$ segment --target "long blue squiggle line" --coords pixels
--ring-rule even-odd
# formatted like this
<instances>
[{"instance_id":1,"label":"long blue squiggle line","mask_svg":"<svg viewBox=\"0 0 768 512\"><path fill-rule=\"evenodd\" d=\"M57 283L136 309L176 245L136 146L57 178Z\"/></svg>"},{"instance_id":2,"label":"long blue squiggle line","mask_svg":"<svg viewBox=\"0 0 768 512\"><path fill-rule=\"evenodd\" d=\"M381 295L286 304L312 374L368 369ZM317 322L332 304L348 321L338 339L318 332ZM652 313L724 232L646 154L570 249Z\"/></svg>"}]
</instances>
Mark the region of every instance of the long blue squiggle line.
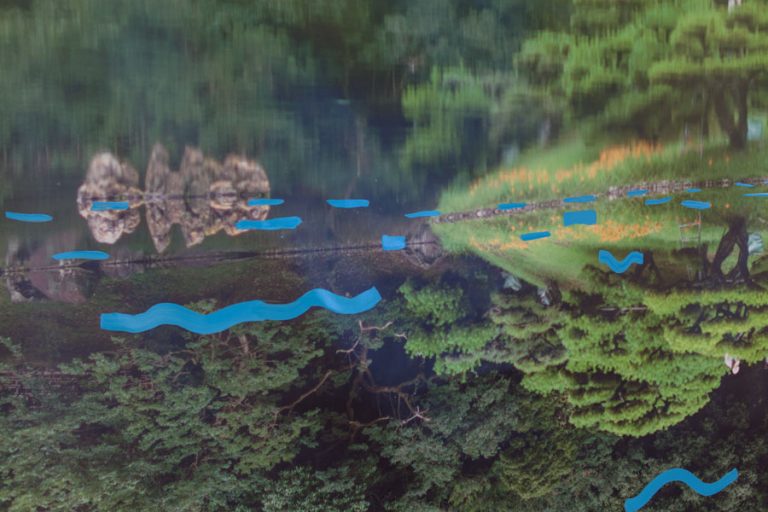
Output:
<instances>
[{"instance_id":1,"label":"long blue squiggle line","mask_svg":"<svg viewBox=\"0 0 768 512\"><path fill-rule=\"evenodd\" d=\"M103 330L137 333L146 331L161 325L175 325L198 334L210 334L223 331L239 323L272 320L288 320L296 318L307 312L312 307L321 307L340 314L357 314L371 309L382 299L376 287L372 287L356 296L349 298L338 295L324 289L312 289L293 302L286 304L269 304L258 300L239 303L231 305L209 314L201 314L174 303L161 303L153 306L145 312L134 315L119 313L101 314L100 325Z\"/></svg>"},{"instance_id":2,"label":"long blue squiggle line","mask_svg":"<svg viewBox=\"0 0 768 512\"><path fill-rule=\"evenodd\" d=\"M663 472L657 476L635 497L625 500L625 512L636 512L641 508L665 485L670 482L679 481L685 484L700 495L705 496L711 496L718 493L735 481L738 477L738 469L733 469L716 482L710 483L704 483L689 471L681 468L675 468Z\"/></svg>"},{"instance_id":3,"label":"long blue squiggle line","mask_svg":"<svg viewBox=\"0 0 768 512\"><path fill-rule=\"evenodd\" d=\"M610 251L604 250L600 250L598 259L600 263L606 264L614 273L623 273L633 264L643 264L644 260L644 255L637 251L630 252L624 259L620 261L616 259Z\"/></svg>"}]
</instances>

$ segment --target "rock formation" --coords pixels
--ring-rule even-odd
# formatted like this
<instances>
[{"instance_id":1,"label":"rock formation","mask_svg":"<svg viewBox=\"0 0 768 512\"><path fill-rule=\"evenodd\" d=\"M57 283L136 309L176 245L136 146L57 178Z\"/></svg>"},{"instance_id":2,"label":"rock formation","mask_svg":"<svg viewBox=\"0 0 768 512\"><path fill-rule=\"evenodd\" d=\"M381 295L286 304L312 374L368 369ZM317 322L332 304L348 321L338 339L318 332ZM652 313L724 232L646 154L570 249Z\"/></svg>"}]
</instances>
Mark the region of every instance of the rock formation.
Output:
<instances>
[{"instance_id":1,"label":"rock formation","mask_svg":"<svg viewBox=\"0 0 768 512\"><path fill-rule=\"evenodd\" d=\"M162 252L170 245L172 227L179 224L187 247L201 243L208 236L223 231L232 236L244 232L235 227L237 222L244 219L263 220L268 216L269 206L248 206L249 199L269 196L270 188L266 172L259 164L244 157L231 155L226 158L223 165L204 156L198 148L186 147L179 171L170 171L168 151L158 143L152 150L145 177L145 189L142 193L138 187L138 173L128 164L120 164L114 156L108 153L100 153L93 158L84 183L78 191L78 205L80 214L88 220L89 226L96 240L103 243L113 244L125 233L132 233L140 223L138 206L146 205L148 227L157 252ZM94 200L117 200L129 201L129 210L90 211Z\"/></svg>"}]
</instances>

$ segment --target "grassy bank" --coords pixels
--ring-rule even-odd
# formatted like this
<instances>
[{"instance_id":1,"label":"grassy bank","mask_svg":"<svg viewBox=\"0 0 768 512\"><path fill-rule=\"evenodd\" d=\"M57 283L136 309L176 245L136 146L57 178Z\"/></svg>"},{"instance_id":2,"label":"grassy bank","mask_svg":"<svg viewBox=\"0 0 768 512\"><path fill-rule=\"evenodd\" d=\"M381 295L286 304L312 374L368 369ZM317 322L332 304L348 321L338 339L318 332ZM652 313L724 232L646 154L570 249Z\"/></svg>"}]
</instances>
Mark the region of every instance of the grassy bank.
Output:
<instances>
[{"instance_id":1,"label":"grassy bank","mask_svg":"<svg viewBox=\"0 0 768 512\"><path fill-rule=\"evenodd\" d=\"M610 249L620 259L631 250L653 250L664 267L684 272L690 265L669 254L681 245L680 225L695 222L701 217L701 239L713 252L723 233L729 217L736 213L747 217L750 231L768 235L768 224L759 213L768 206L768 198L744 198L743 193L768 191L768 187L743 188L733 187L677 195L666 205L646 206L644 197L626 198L613 201L601 200L588 204L572 204L562 209L435 225L435 230L449 251L476 253L490 262L533 283L542 284L548 279L554 279L567 286L578 284L582 268L588 264L597 265L598 249ZM768 175L768 150L756 144L743 153L734 154L722 147L708 147L700 154L698 150L681 151L679 146L666 148L641 144L611 147L592 153L598 155L590 162L588 148L576 139L569 139L562 145L546 151L534 151L525 156L518 167L499 171L476 182L469 189L448 191L443 195L439 208L446 212L492 207L501 202L534 201L603 192L614 186L674 179L697 181L725 177L734 179ZM563 226L563 211L593 209L597 212L598 224L593 226ZM682 207L679 202L686 199L711 202L712 208L701 212ZM520 239L521 233L549 230L550 238L526 242Z\"/></svg>"}]
</instances>

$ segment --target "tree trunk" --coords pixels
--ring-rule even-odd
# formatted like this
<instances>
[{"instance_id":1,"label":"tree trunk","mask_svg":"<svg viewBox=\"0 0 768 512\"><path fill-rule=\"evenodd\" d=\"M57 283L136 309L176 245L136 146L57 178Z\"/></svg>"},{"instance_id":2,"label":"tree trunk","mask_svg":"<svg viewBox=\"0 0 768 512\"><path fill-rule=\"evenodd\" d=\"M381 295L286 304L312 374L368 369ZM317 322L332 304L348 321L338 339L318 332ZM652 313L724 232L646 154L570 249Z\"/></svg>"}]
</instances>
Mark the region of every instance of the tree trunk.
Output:
<instances>
[{"instance_id":1,"label":"tree trunk","mask_svg":"<svg viewBox=\"0 0 768 512\"><path fill-rule=\"evenodd\" d=\"M734 119L733 110L726 98L728 93L726 89L720 89L719 94L713 95L713 105L720 125L724 132L728 135L731 148L738 150L746 148L747 138L748 93L748 85L742 81L732 93L738 114L738 118Z\"/></svg>"}]
</instances>

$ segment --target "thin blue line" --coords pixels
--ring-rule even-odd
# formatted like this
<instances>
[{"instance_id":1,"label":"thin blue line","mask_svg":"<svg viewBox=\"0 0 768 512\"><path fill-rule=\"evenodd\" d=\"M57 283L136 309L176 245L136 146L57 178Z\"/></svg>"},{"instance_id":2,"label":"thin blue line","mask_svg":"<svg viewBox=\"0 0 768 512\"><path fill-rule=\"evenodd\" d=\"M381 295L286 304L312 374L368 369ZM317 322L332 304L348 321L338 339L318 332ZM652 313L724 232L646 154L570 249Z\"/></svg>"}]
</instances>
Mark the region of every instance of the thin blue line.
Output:
<instances>
[{"instance_id":1,"label":"thin blue line","mask_svg":"<svg viewBox=\"0 0 768 512\"><path fill-rule=\"evenodd\" d=\"M514 202L512 203L502 203L498 204L497 209L502 210L520 209L526 207L526 203L522 202Z\"/></svg>"},{"instance_id":2,"label":"thin blue line","mask_svg":"<svg viewBox=\"0 0 768 512\"><path fill-rule=\"evenodd\" d=\"M550 232L546 231L541 232L537 232L527 233L520 236L521 240L526 241L530 241L543 238L550 237Z\"/></svg>"},{"instance_id":3,"label":"thin blue line","mask_svg":"<svg viewBox=\"0 0 768 512\"><path fill-rule=\"evenodd\" d=\"M405 214L405 217L409 218L413 218L432 217L441 215L440 211L434 210L429 210L425 211L419 211Z\"/></svg>"},{"instance_id":4,"label":"thin blue line","mask_svg":"<svg viewBox=\"0 0 768 512\"><path fill-rule=\"evenodd\" d=\"M257 199L252 199L248 200L247 205L250 206L273 206L280 205L284 203L283 199L259 198Z\"/></svg>"},{"instance_id":5,"label":"thin blue line","mask_svg":"<svg viewBox=\"0 0 768 512\"><path fill-rule=\"evenodd\" d=\"M646 205L651 205L649 206L664 204L670 202L672 199L672 197L664 197L666 198L652 199L647 199L645 202Z\"/></svg>"},{"instance_id":6,"label":"thin blue line","mask_svg":"<svg viewBox=\"0 0 768 512\"><path fill-rule=\"evenodd\" d=\"M93 260L104 260L109 258L109 254L101 251L84 251L71 251L67 252L57 253L53 255L53 259L61 261L62 260L80 259Z\"/></svg>"},{"instance_id":7,"label":"thin blue line","mask_svg":"<svg viewBox=\"0 0 768 512\"><path fill-rule=\"evenodd\" d=\"M340 199L336 200L330 199L326 201L330 205L336 208L342 208L346 209L353 208L361 208L369 206L369 201L364 199Z\"/></svg>"},{"instance_id":8,"label":"thin blue line","mask_svg":"<svg viewBox=\"0 0 768 512\"><path fill-rule=\"evenodd\" d=\"M126 201L94 201L91 207L91 211L99 211L122 210L127 210L129 207L129 203Z\"/></svg>"},{"instance_id":9,"label":"thin blue line","mask_svg":"<svg viewBox=\"0 0 768 512\"><path fill-rule=\"evenodd\" d=\"M570 197L563 200L566 203L585 203L592 202L596 200L596 196L592 195L584 195L582 196Z\"/></svg>"},{"instance_id":10,"label":"thin blue line","mask_svg":"<svg viewBox=\"0 0 768 512\"><path fill-rule=\"evenodd\" d=\"M702 210L711 208L711 203L702 201L685 200L681 202L681 205L687 208Z\"/></svg>"},{"instance_id":11,"label":"thin blue line","mask_svg":"<svg viewBox=\"0 0 768 512\"><path fill-rule=\"evenodd\" d=\"M22 213L6 211L4 216L9 219L24 222L38 223L45 222L53 221L53 217L47 214L33 213Z\"/></svg>"}]
</instances>

